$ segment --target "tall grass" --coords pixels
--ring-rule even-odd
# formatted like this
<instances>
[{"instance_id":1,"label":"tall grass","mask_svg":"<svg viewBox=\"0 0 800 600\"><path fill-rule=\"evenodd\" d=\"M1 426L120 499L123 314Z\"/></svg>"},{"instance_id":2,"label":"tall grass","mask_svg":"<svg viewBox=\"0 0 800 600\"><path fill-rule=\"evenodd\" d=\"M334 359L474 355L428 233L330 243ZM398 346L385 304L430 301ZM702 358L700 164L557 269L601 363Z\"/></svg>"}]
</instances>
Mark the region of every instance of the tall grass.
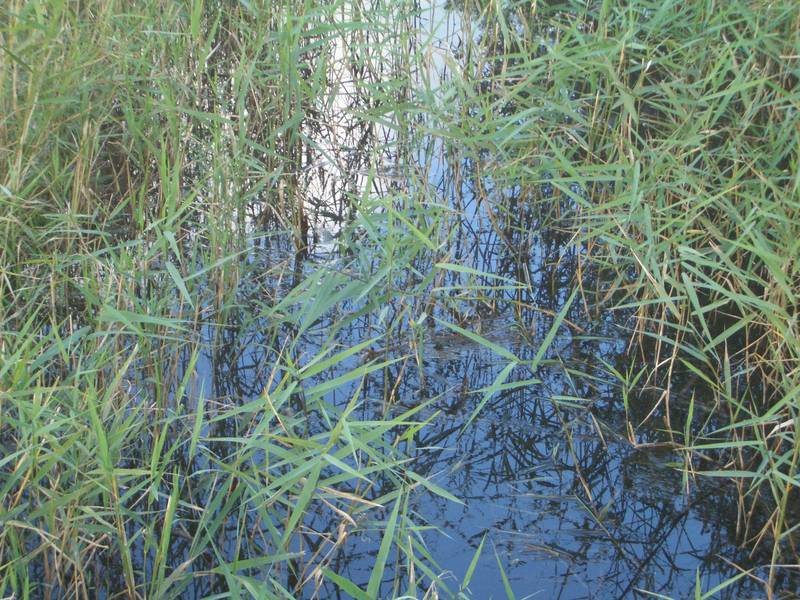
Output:
<instances>
[{"instance_id":1,"label":"tall grass","mask_svg":"<svg viewBox=\"0 0 800 600\"><path fill-rule=\"evenodd\" d=\"M303 166L307 153L326 151L310 138L337 94L328 73L374 67L342 53L343 44L363 51L369 31L384 28L393 14L386 8L367 21L364 6L207 2L11 2L2 9L0 218L3 226L0 370L1 464L0 596L175 598L188 592L289 598L307 589L328 595L337 586L361 597L401 593L400 563L436 579L424 556L415 553L407 493L421 485L446 495L407 466L399 444L422 425L413 419L417 408L380 421L362 420L353 412L363 401L357 391L344 411L325 402L325 393L386 367L386 361L359 359L367 344L342 349L332 329L316 355L303 354L299 340L324 315L347 300L364 302L367 311L391 294L390 282L415 256L411 247L383 246L396 262L388 272L339 274L323 269L303 280L302 259L312 238L303 190ZM266 331L275 346L264 386L251 397L221 396L206 387L199 364L210 351L224 365L225 332L243 316ZM351 535L375 529L382 538L365 591L329 566ZM272 243L269 230L289 230L291 245L272 268L252 261L254 243ZM243 313L241 289L255 284L258 299ZM317 531L313 521L322 514L330 523ZM285 293L293 272L296 286Z\"/></svg>"},{"instance_id":2,"label":"tall grass","mask_svg":"<svg viewBox=\"0 0 800 600\"><path fill-rule=\"evenodd\" d=\"M621 410L656 388L659 398L650 415L683 454L687 485L694 476L732 478L739 485L742 543L773 546L766 592L772 595L778 565L796 560L799 377L797 315L800 202L798 195L800 17L791 2L451 2L447 8L461 14L460 46L447 47L425 28L443 11L407 2L124 1L8 0L0 15L0 596L59 598L204 596L285 598L343 593L357 598L466 596L483 543L459 585L443 581L408 498L421 490L458 501L408 461L417 433L433 417L418 397L401 409L391 384L381 398L364 397L361 387L393 366L422 365L429 323L497 353L505 365L468 414L466 427L499 389L532 384L559 327L615 310L630 316L631 358ZM478 329L482 316L510 306L527 331L535 314L548 317L533 361L524 361ZM574 292L550 309L534 306L534 289L558 279L528 270L527 256L538 251L555 263L567 242L577 258ZM219 390L205 372L239 365L237 335L259 330L262 369L252 390ZM371 536L371 572L364 582L348 576L337 560L360 535ZM366 314L370 327L359 344L344 345L338 333ZM334 235L335 259L305 262L325 236ZM546 227L558 247L538 248L535 233ZM481 251L484 232L503 252L490 259ZM447 170L449 197L436 187L437 170ZM702 424L693 408L700 403L714 408ZM532 378L509 381L514 368L527 368ZM629 421L626 432L635 444L639 422ZM331 393L349 394L344 405L328 402Z\"/></svg>"},{"instance_id":3,"label":"tall grass","mask_svg":"<svg viewBox=\"0 0 800 600\"><path fill-rule=\"evenodd\" d=\"M773 544L773 564L792 563L796 556L798 445L800 379L797 319L800 250L799 99L800 16L793 2L595 2L464 4L463 10L481 18L480 45L501 49L493 61L475 60L455 83L477 133L475 149L491 147L490 173L536 190L549 189L539 201L550 222L572 236L580 254L584 306L589 315L606 307L631 314L631 361L646 365L637 387L660 392L648 419L658 418L674 442L685 449L687 475L734 478L741 494L739 531L743 544ZM713 407L713 419L694 423L691 402ZM765 588L771 594L776 571L773 565ZM629 437L636 444L638 423L629 424Z\"/></svg>"}]
</instances>

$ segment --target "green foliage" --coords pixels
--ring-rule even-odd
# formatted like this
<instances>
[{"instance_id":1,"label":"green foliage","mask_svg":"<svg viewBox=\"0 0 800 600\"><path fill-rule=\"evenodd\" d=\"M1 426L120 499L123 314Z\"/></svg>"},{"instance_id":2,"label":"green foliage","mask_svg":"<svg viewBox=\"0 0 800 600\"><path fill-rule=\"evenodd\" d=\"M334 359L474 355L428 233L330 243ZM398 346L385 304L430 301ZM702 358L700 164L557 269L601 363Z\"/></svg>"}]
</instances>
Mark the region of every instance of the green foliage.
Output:
<instances>
[{"instance_id":1,"label":"green foliage","mask_svg":"<svg viewBox=\"0 0 800 600\"><path fill-rule=\"evenodd\" d=\"M468 425L498 390L538 383L535 374L570 311L628 310L645 362L612 372L620 381L626 418L638 387L659 387L665 425L686 457L685 474L743 479L742 512L763 504L770 517L759 532L747 528L747 541L773 544L772 566L791 561L800 452L800 345L797 329L800 241L800 14L792 2L581 1L448 3L463 14L465 44L457 58L418 32L419 9L410 3L295 2L7 0L0 13L0 596L30 597L51 585L65 597L94 598L98 563L120 573L126 597L178 598L193 581L212 576L223 579L231 597L287 598L322 584L362 598L405 594L403 572L422 573L407 595L466 595L483 546L482 541L459 590L449 590L424 546L407 497L422 490L456 502L454 495L415 470L402 448L428 420L423 404L373 420L362 418L360 394L362 382L400 360L425 360L412 342L400 357L379 354L410 329L423 341L425 319L500 356L507 365L481 393ZM455 164L473 164L476 203L503 245L523 231L495 190L516 186L547 227L566 233L580 258L575 287L529 364L470 325L460 311L533 284L505 277L448 250L464 207L441 201L415 158L433 137ZM315 218L329 217L302 184L307 155L335 163L326 127L346 113L385 145L346 173L365 180L346 189L338 264L304 266ZM254 399L213 397L197 373L204 353L218 351L220 332L237 321L263 330L274 346L269 385ZM333 568L332 558L352 535L379 530L375 565L364 590ZM706 398L692 397L685 423L674 422L673 381L679 369L700 378ZM289 232L291 259L265 268L250 260L256 240ZM313 552L304 541L315 510L336 514L338 525ZM342 347L336 334L362 314L376 327L360 344ZM397 177L383 163L387 149L394 152L404 185L373 195L375 180ZM246 305L237 292L242 282L267 279L261 298ZM309 357L300 340L328 323L317 353ZM326 402L326 393L356 389L344 410ZM698 426L701 400L725 420ZM511 369L529 366L532 379L508 383ZM505 595L514 594L498 557ZM338 106L342 96L359 98L357 106ZM183 554L171 555L176 538L183 542ZM390 301L403 308L387 318ZM712 451L715 464L697 466Z\"/></svg>"}]
</instances>

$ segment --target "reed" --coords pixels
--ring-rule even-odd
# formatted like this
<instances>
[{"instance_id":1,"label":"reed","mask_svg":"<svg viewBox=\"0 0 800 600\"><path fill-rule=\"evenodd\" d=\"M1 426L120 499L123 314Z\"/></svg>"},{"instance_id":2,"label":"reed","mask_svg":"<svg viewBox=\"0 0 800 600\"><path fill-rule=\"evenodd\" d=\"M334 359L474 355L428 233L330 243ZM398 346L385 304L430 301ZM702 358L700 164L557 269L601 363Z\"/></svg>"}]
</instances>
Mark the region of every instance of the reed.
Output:
<instances>
[{"instance_id":1,"label":"reed","mask_svg":"<svg viewBox=\"0 0 800 600\"><path fill-rule=\"evenodd\" d=\"M796 562L800 356L797 319L800 245L800 14L792 2L636 1L448 2L447 11L462 15L460 45L447 49L428 32L446 9L411 2L222 0L142 1L7 0L0 16L0 598L179 598L190 591L208 597L293 598L344 592L353 597L466 597L484 542L458 583L442 577L409 497L421 491L459 502L413 462L417 432L442 416L429 401L397 402L398 377L430 360L423 350L430 325L497 354L503 367L469 412L466 429L498 391L534 385L559 330L619 313L632 340L625 370L607 369L618 381L631 444L643 426L629 407L657 389L657 401L649 412L681 455L687 488L698 477L721 478L738 486L742 543L773 548L764 589L771 598L779 565ZM536 228L576 256L574 276L558 307L535 307L530 298L539 281L526 268ZM533 313L547 319L532 362L491 340L480 319L508 307L528 332ZM244 337L257 330L260 372L252 390L217 389L208 371L240 368ZM371 537L372 572L362 581L337 567L357 536ZM502 265L483 258L474 231L488 232L505 253ZM368 323L362 342L343 345L338 333L363 318ZM366 382L381 376L387 383L380 399L361 394ZM307 260L320 243L335 245L335 261ZM430 182L446 167L453 192L447 197ZM735 580L706 590L698 575L697 597L710 597ZM498 557L506 594L514 594Z\"/></svg>"},{"instance_id":2,"label":"reed","mask_svg":"<svg viewBox=\"0 0 800 600\"><path fill-rule=\"evenodd\" d=\"M476 149L489 144L500 160L490 166L492 174L548 193L538 200L547 220L572 237L580 258L581 292L587 315L610 309L629 315L633 373L642 365L636 387L659 396L647 419L658 419L676 446L685 448L687 477L733 478L740 488L740 535L743 543L773 545L773 564L793 561L797 523L798 447L797 443L800 345L797 328L800 234L798 81L799 16L789 2L601 2L478 5L465 3L464 10L478 11L483 23L480 43L504 49L489 69L478 60L469 68L492 93L468 97L469 80L461 80L465 103L476 108L474 125L483 135ZM712 407L713 419L694 423L690 401ZM630 441L636 445L638 422L629 424ZM765 588L770 595L776 571L773 565ZM686 388L687 375L696 382Z\"/></svg>"}]
</instances>

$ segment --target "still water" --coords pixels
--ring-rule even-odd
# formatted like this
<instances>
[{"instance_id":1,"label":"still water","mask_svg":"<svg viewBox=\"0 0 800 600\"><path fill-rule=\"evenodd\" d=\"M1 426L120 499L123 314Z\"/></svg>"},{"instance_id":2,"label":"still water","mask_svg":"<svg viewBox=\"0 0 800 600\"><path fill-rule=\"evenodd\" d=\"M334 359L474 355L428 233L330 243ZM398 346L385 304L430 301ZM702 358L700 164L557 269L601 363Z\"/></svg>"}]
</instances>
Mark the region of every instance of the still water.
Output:
<instances>
[{"instance_id":1,"label":"still water","mask_svg":"<svg viewBox=\"0 0 800 600\"><path fill-rule=\"evenodd\" d=\"M705 591L745 569L754 571L718 593L719 598L760 598L768 549L742 549L734 487L711 480L686 480L680 471L684 458L674 447L659 411L647 394L636 395L630 408L633 427L627 427L621 388L608 367L624 372L638 359L628 355L628 316L623 312L587 312L573 304L534 373L519 365L506 375L504 389L485 394L509 361L434 320L455 321L526 361L532 361L572 289L583 248L544 226L535 202L560 202L566 215L574 206L569 194L560 194L546 181L534 190L519 188L512 179L482 175L481 170L493 157L462 154L451 142L429 131L434 127L423 118L407 125L411 134L400 136L397 127L362 118L353 72L337 73L338 87L322 129L308 129L319 150L303 167L299 188L307 194L309 258L296 262L284 238L253 233L253 249L247 260L262 273L295 272L300 277L240 281L241 307L257 304L263 289L290 289L300 278L323 270L342 275L354 257L338 255L336 241L351 216L349 200L358 195L364 202L421 193L431 206L446 206L450 231L448 255L463 265L525 284L521 290L484 277L477 282L494 288L480 301L459 296L465 274L453 271L437 284L451 295L449 303L420 304L414 314L428 319L421 323L408 322L407 297L389 299L378 313L346 301L320 315L297 339L298 361L322 350L334 330L336 345L349 348L377 336L390 336L338 366L346 370L367 359L398 360L358 382L344 382L326 393L324 403L343 410L355 395L360 399L356 413L367 423L425 404L413 417L428 423L402 445L414 471L462 501L458 503L418 486L410 493L409 506L418 526L413 543L442 582L427 589L430 597L450 597L462 591L473 598L505 598L509 587L517 598L644 598L648 592L679 598L693 597L698 577ZM207 351L197 364L195 386L205 390L206 401L252 400L269 387L276 342L261 335L265 324L245 311L237 325L207 329ZM480 24L449 5L430 5L416 16L417 37L430 43L429 60L414 72L420 88L433 89L447 85L468 40L481 36ZM360 520L330 562L332 570L363 586L368 581L383 532L384 511ZM295 549L311 552L320 547L319 537L336 529L337 516L322 507L306 515L307 539L296 540ZM347 597L332 585L299 584L291 575L288 579L302 597ZM381 267L381 251L366 236L358 259ZM674 403L686 402L696 383L689 377L676 387ZM459 588L480 544L483 548L467 590ZM790 570L782 571L779 585L789 592L798 589ZM419 274L431 272L433 257L414 262ZM416 577L424 594L425 575L399 572L406 582ZM375 481L372 497L379 498L390 481ZM389 570L381 594L391 595L394 572ZM199 585L186 591L200 596L216 589ZM337 377L334 370L319 375L320 382ZM545 27L541 52L547 52L548 39ZM499 217L491 207L511 207ZM413 274L397 286L413 284ZM563 186L579 195L580 186Z\"/></svg>"},{"instance_id":2,"label":"still water","mask_svg":"<svg viewBox=\"0 0 800 600\"><path fill-rule=\"evenodd\" d=\"M411 459L403 464L430 484L413 486L406 500L416 526L408 531L408 542L429 570L415 573L401 559L385 572L381 598L397 594L392 581L401 580L400 595L416 586L417 596L492 598L557 598L566 600L647 597L646 592L677 598L693 597L697 579L705 591L745 569L754 570L717 594L722 598L761 598L769 548L743 549L735 487L712 480L684 478L680 441L666 432L662 411L647 393L632 394L627 412L622 390L611 369L626 373L640 358L629 355L629 314L601 309L592 294L572 296L586 250L563 233L545 228L545 213L556 209L567 218L584 190L538 164L540 184L522 187L489 148L464 148L439 115L376 117L364 82L389 88L402 79L388 63L385 71L366 72L347 60L351 49L333 39L329 96L300 130L309 142L292 174L270 175L270 187L305 195L304 256L296 256L294 241L263 227L270 200L254 194L246 221L251 248L244 261L235 306L203 311L202 352L191 376L191 402L204 402L208 421L201 446L210 455L224 458L244 426L234 417L214 420L217 412L258 400L275 385L275 366L290 338L295 363L301 365L327 347L350 348L374 339L359 352L308 381L319 387L363 363L388 361L362 379L328 385L320 401L338 414L356 400L351 417L372 428L385 417L413 411L413 420L426 424L402 440L386 433L387 444ZM303 518L304 531L291 545L307 559L293 571L267 569L252 576L275 578L299 597L347 598L334 584L314 578L313 568L323 557L333 571L362 586L369 580L383 534L387 511L373 507L353 516L347 535L336 538L343 517L328 506L314 504ZM378 308L349 297L320 309L288 303L280 309L286 321L276 328L264 306L279 306L295 287L313 279L327 292L346 281L356 269L381 274L387 264L379 242L404 239L387 215L392 208L421 224L434 215L445 231L446 246L415 256L409 269L389 274L394 291ZM457 97L433 93L454 84L468 47L480 46L481 23L454 5L430 4L415 12L413 35L402 41L427 60L404 66L416 87L403 92L423 102L444 96L458 108ZM219 533L222 550L255 556L271 550L257 541L275 524L262 521L255 510L245 518L250 546L242 552L237 518ZM224 579L210 571L219 556L196 557L186 573L197 573L180 597L197 598L226 592ZM170 554L174 569L190 556L191 532L176 532ZM700 389L691 377L676 372L673 403L678 406ZM379 499L397 483L382 477L370 482L365 498ZM325 429L323 412L311 407L306 414L308 436ZM800 588L791 568L779 572L777 587L792 593ZM598 273L582 272L579 279L586 289L603 290L605 283ZM448 327L447 322L480 334L502 353ZM217 510L213 485L195 500L210 511ZM388 29L371 47L380 56L382 44L395 44L397 32ZM181 470L200 479L210 464L201 460ZM423 285L422 281L441 264L460 264ZM481 543L483 548L467 588L460 588ZM497 78L490 54L478 75ZM539 51L546 55L552 40L543 26ZM345 234L357 240L342 254L337 242ZM563 89L564 103L581 104L573 90ZM564 319L549 337L556 316L564 309ZM520 359L512 368L504 352ZM524 133L524 121L513 122L514 129ZM299 400L292 410L307 410Z\"/></svg>"}]
</instances>

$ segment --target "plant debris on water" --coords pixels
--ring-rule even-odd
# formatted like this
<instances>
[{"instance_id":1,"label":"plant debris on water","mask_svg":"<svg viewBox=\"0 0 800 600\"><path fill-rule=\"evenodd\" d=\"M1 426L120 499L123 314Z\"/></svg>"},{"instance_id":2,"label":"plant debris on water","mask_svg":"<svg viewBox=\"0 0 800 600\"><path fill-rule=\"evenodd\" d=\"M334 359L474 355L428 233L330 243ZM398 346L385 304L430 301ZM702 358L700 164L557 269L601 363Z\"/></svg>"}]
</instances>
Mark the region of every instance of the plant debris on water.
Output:
<instances>
[{"instance_id":1,"label":"plant debris on water","mask_svg":"<svg viewBox=\"0 0 800 600\"><path fill-rule=\"evenodd\" d=\"M800 426L800 11L793 0L692 1L664 0L237 0L5 0L0 15L0 598L732 598L792 598L800 596L800 447L795 434Z\"/></svg>"}]
</instances>

